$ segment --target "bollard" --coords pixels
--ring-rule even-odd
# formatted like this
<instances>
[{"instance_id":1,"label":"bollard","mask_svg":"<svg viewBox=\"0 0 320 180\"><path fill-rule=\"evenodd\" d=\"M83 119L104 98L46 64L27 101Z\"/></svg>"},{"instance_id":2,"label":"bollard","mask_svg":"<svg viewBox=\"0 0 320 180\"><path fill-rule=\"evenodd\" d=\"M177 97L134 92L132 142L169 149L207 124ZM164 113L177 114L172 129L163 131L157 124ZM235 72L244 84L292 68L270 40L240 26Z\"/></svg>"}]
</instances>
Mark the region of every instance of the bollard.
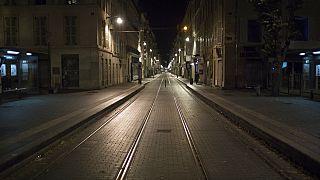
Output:
<instances>
[{"instance_id":1,"label":"bollard","mask_svg":"<svg viewBox=\"0 0 320 180\"><path fill-rule=\"evenodd\" d=\"M166 86L166 79L165 81L165 88Z\"/></svg>"}]
</instances>

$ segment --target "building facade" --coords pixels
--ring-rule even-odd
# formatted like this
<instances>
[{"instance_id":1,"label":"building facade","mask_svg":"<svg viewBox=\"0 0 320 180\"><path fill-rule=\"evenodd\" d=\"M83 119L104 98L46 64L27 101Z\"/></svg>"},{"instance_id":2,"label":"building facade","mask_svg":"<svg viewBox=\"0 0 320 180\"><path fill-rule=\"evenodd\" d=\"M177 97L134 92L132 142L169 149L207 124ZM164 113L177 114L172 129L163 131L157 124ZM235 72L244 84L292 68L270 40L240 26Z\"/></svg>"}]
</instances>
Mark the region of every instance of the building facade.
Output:
<instances>
[{"instance_id":1,"label":"building facade","mask_svg":"<svg viewBox=\"0 0 320 180\"><path fill-rule=\"evenodd\" d=\"M186 10L185 16L181 24L181 29L177 36L174 46L172 56L175 72L178 74L211 86L228 89L235 88L244 88L258 86L269 88L272 84L272 58L263 57L261 51L263 44L263 27L258 20L258 15L250 1L230 0L191 0ZM316 74L318 62L318 54L311 53L319 48L319 25L317 25L319 18L315 12L310 12L311 7L320 2L314 0L312 1L305 1L302 8L297 11L295 18L297 29L302 36L292 40L283 67L282 88L285 92L299 89L300 93L308 88L319 89L319 82ZM304 56L298 55L302 52L306 52ZM187 30L183 30L183 26L187 26ZM182 50L179 54L179 49Z\"/></svg>"},{"instance_id":2,"label":"building facade","mask_svg":"<svg viewBox=\"0 0 320 180\"><path fill-rule=\"evenodd\" d=\"M35 86L41 89L49 89L53 90L64 89L99 89L133 80L134 73L137 67L133 64L139 63L141 42L141 37L144 37L143 25L145 19L137 7L135 1L115 0L31 0L0 0L0 35L0 47L2 50L2 59L6 61L2 67L2 79L5 79L7 85L14 83L13 76L9 72L14 61L6 58L8 50L14 50L18 52L30 52L36 60L33 61L36 74L33 78L37 81ZM30 62L20 55L12 55L17 64L22 67L22 61ZM21 68L17 70L17 77L22 78L23 71ZM120 16L123 20L123 24L117 24L116 20ZM6 85L9 89L13 86ZM32 67L30 63L29 68Z\"/></svg>"}]
</instances>

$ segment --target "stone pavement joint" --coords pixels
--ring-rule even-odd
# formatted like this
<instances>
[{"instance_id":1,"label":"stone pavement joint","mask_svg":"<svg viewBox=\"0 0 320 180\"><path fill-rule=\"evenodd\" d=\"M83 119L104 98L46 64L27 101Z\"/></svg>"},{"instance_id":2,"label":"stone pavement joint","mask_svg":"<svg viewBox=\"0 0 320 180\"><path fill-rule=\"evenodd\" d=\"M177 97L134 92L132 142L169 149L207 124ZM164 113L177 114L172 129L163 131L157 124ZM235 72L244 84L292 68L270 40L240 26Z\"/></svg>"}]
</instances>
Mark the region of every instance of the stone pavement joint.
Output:
<instances>
[{"instance_id":1,"label":"stone pavement joint","mask_svg":"<svg viewBox=\"0 0 320 180\"><path fill-rule=\"evenodd\" d=\"M307 170L316 176L320 176L320 143L319 139L312 135L297 130L287 125L258 112L253 109L249 109L243 105L239 105L209 90L204 90L204 86L200 85L189 85L187 79L179 78L179 81L183 83L188 89L207 104L217 110L224 115L235 124L248 130L256 136L296 163L302 166ZM267 108L273 108L272 106ZM289 119L290 115L287 115Z\"/></svg>"}]
</instances>

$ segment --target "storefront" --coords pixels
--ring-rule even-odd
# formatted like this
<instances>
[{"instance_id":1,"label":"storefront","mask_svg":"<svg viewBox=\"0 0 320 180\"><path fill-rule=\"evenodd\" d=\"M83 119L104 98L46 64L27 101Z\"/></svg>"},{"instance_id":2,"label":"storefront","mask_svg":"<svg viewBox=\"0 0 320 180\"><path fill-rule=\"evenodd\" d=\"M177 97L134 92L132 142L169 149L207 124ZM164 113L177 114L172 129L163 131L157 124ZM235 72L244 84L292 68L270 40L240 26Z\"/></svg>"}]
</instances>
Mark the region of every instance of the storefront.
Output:
<instances>
[{"instance_id":1,"label":"storefront","mask_svg":"<svg viewBox=\"0 0 320 180\"><path fill-rule=\"evenodd\" d=\"M39 85L38 76L38 56L33 55L33 53L19 50L0 49L0 55L1 61L0 68L1 78L1 82L2 88L1 86L2 93L10 92L11 91L24 89L27 92L34 92L38 90L38 83Z\"/></svg>"}]
</instances>

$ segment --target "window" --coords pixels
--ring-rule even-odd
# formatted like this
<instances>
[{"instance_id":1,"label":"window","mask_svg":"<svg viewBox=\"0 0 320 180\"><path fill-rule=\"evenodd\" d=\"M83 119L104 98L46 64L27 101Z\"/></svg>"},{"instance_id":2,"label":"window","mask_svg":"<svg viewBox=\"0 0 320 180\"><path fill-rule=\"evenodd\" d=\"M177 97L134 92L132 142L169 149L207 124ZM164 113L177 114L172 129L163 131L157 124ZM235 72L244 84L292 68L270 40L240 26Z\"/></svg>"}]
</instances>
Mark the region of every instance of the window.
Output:
<instances>
[{"instance_id":1,"label":"window","mask_svg":"<svg viewBox=\"0 0 320 180\"><path fill-rule=\"evenodd\" d=\"M5 17L4 20L4 35L5 45L10 46L15 46L17 45L18 27L18 18L16 17Z\"/></svg>"},{"instance_id":2,"label":"window","mask_svg":"<svg viewBox=\"0 0 320 180\"><path fill-rule=\"evenodd\" d=\"M260 23L256 20L248 20L248 33L247 31L248 38L248 42L261 42L261 27Z\"/></svg>"},{"instance_id":3,"label":"window","mask_svg":"<svg viewBox=\"0 0 320 180\"><path fill-rule=\"evenodd\" d=\"M66 4L72 5L73 4L77 4L77 0L66 0Z\"/></svg>"},{"instance_id":4,"label":"window","mask_svg":"<svg viewBox=\"0 0 320 180\"><path fill-rule=\"evenodd\" d=\"M11 76L17 76L17 68L16 64L11 64Z\"/></svg>"},{"instance_id":5,"label":"window","mask_svg":"<svg viewBox=\"0 0 320 180\"><path fill-rule=\"evenodd\" d=\"M16 5L15 0L6 0L5 3L5 5L15 5L15 3Z\"/></svg>"},{"instance_id":6,"label":"window","mask_svg":"<svg viewBox=\"0 0 320 180\"><path fill-rule=\"evenodd\" d=\"M77 44L76 39L76 21L77 17L75 16L66 16L65 19L65 29L66 45L75 45Z\"/></svg>"},{"instance_id":7,"label":"window","mask_svg":"<svg viewBox=\"0 0 320 180\"><path fill-rule=\"evenodd\" d=\"M35 5L46 5L46 0L35 0Z\"/></svg>"},{"instance_id":8,"label":"window","mask_svg":"<svg viewBox=\"0 0 320 180\"><path fill-rule=\"evenodd\" d=\"M1 74L1 76L6 76L6 65L4 64L2 64L0 68Z\"/></svg>"},{"instance_id":9,"label":"window","mask_svg":"<svg viewBox=\"0 0 320 180\"><path fill-rule=\"evenodd\" d=\"M34 20L34 44L37 45L47 45L47 18L45 17L35 17Z\"/></svg>"},{"instance_id":10,"label":"window","mask_svg":"<svg viewBox=\"0 0 320 180\"><path fill-rule=\"evenodd\" d=\"M106 47L106 22L104 21L102 21L102 32L101 30L102 33L101 38L99 42L99 45L103 45L101 46Z\"/></svg>"},{"instance_id":11,"label":"window","mask_svg":"<svg viewBox=\"0 0 320 180\"><path fill-rule=\"evenodd\" d=\"M28 61L24 60L22 60L22 66L21 64L22 74L22 80L28 80L29 70L29 68Z\"/></svg>"},{"instance_id":12,"label":"window","mask_svg":"<svg viewBox=\"0 0 320 180\"><path fill-rule=\"evenodd\" d=\"M294 40L301 41L308 41L308 30L309 32L308 25L308 18L306 17L295 17L294 24L295 22L295 28L297 32L297 34L295 38L294 39Z\"/></svg>"}]
</instances>

